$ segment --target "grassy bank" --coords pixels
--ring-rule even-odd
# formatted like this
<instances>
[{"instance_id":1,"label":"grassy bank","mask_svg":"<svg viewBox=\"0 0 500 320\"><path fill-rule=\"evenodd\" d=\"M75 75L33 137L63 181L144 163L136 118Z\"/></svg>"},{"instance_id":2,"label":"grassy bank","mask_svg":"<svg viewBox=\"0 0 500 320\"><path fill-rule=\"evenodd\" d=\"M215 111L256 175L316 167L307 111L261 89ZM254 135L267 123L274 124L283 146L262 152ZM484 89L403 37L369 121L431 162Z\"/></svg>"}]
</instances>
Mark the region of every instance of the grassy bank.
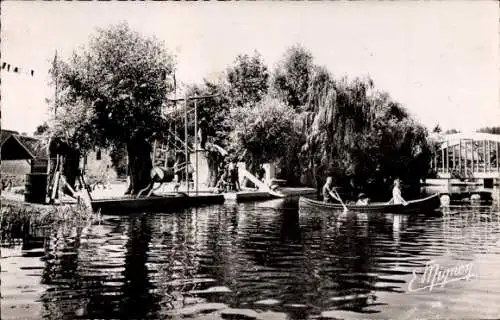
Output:
<instances>
[{"instance_id":1,"label":"grassy bank","mask_svg":"<svg viewBox=\"0 0 500 320\"><path fill-rule=\"evenodd\" d=\"M72 204L50 205L31 204L20 201L9 199L2 197L2 202L0 222L1 230L1 238L2 242L15 238L21 238L35 228L43 228L50 227L56 224L63 224L69 227L84 225L96 219L97 215L83 205L78 203Z\"/></svg>"}]
</instances>

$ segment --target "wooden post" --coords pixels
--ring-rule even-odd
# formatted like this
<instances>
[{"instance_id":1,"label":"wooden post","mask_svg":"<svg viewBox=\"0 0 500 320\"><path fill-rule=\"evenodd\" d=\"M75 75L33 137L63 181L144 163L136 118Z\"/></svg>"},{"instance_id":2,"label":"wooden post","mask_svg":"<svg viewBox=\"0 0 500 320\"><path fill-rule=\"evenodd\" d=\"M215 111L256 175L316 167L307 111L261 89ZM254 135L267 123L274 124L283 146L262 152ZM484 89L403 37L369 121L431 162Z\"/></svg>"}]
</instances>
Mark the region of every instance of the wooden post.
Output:
<instances>
[{"instance_id":1,"label":"wooden post","mask_svg":"<svg viewBox=\"0 0 500 320\"><path fill-rule=\"evenodd\" d=\"M474 140L470 140L471 150L471 171L474 172L475 168L475 164L474 160L475 162L474 153Z\"/></svg>"},{"instance_id":2,"label":"wooden post","mask_svg":"<svg viewBox=\"0 0 500 320\"><path fill-rule=\"evenodd\" d=\"M459 170L461 173L462 167L462 162L463 164L462 157L462 139L459 139Z\"/></svg>"},{"instance_id":3,"label":"wooden post","mask_svg":"<svg viewBox=\"0 0 500 320\"><path fill-rule=\"evenodd\" d=\"M472 140L470 141L471 147L471 161L472 159L471 167L472 165L471 170L474 175L475 170L477 170L475 155L475 151L474 153L475 148L475 144L474 140Z\"/></svg>"},{"instance_id":4,"label":"wooden post","mask_svg":"<svg viewBox=\"0 0 500 320\"><path fill-rule=\"evenodd\" d=\"M437 172L439 168L438 165L438 159L437 155L436 155L433 160L434 160L434 168Z\"/></svg>"},{"instance_id":5,"label":"wooden post","mask_svg":"<svg viewBox=\"0 0 500 320\"><path fill-rule=\"evenodd\" d=\"M468 165L468 153L467 140L464 141L465 147L464 145L465 149L465 170L464 168L465 175L467 175Z\"/></svg>"},{"instance_id":6,"label":"wooden post","mask_svg":"<svg viewBox=\"0 0 500 320\"><path fill-rule=\"evenodd\" d=\"M488 155L488 148L487 146L489 143L489 141L487 145L487 142L485 139L483 147L484 149L484 172L487 172L489 170L488 167L488 161L487 163Z\"/></svg>"},{"instance_id":7,"label":"wooden post","mask_svg":"<svg viewBox=\"0 0 500 320\"><path fill-rule=\"evenodd\" d=\"M152 159L153 163L153 167L155 167L156 161L156 155L157 145L157 141L155 138L153 145L153 155Z\"/></svg>"},{"instance_id":8,"label":"wooden post","mask_svg":"<svg viewBox=\"0 0 500 320\"><path fill-rule=\"evenodd\" d=\"M443 147L442 151L441 149L442 163L442 169L444 175L445 172L445 148Z\"/></svg>"},{"instance_id":9,"label":"wooden post","mask_svg":"<svg viewBox=\"0 0 500 320\"><path fill-rule=\"evenodd\" d=\"M187 110L188 106L188 98L186 94L185 101L185 110L184 115L185 119L185 131L184 129L185 137L184 141L185 145L185 150L186 164L185 168L186 182L186 191L189 195L189 160L188 139L188 114Z\"/></svg>"},{"instance_id":10,"label":"wooden post","mask_svg":"<svg viewBox=\"0 0 500 320\"><path fill-rule=\"evenodd\" d=\"M198 138L198 134L197 132L198 128L197 121L198 123L197 108L197 103L195 98L194 103L194 109L195 125L194 123L195 128L194 137L195 157L195 169L196 177L195 186L195 190L196 196L198 193L198 182L199 178L198 171Z\"/></svg>"},{"instance_id":11,"label":"wooden post","mask_svg":"<svg viewBox=\"0 0 500 320\"><path fill-rule=\"evenodd\" d=\"M455 153L456 145L453 145L452 150L452 162L453 168L455 171L456 167L456 160Z\"/></svg>"},{"instance_id":12,"label":"wooden post","mask_svg":"<svg viewBox=\"0 0 500 320\"><path fill-rule=\"evenodd\" d=\"M57 56L57 51L56 49L53 65L55 76L55 84L54 103L54 117L55 119L57 115L58 99L58 75Z\"/></svg>"},{"instance_id":13,"label":"wooden post","mask_svg":"<svg viewBox=\"0 0 500 320\"><path fill-rule=\"evenodd\" d=\"M446 153L445 151L446 159L446 168L448 174L450 171L450 159L449 152L450 154L449 142L447 142Z\"/></svg>"},{"instance_id":14,"label":"wooden post","mask_svg":"<svg viewBox=\"0 0 500 320\"><path fill-rule=\"evenodd\" d=\"M483 172L486 172L486 160L487 156L486 151L486 140L483 140Z\"/></svg>"},{"instance_id":15,"label":"wooden post","mask_svg":"<svg viewBox=\"0 0 500 320\"><path fill-rule=\"evenodd\" d=\"M500 165L498 163L500 162L498 158L498 146L499 142L497 140L495 143L497 151L496 157L497 159L497 171L500 171L499 168L500 170Z\"/></svg>"},{"instance_id":16,"label":"wooden post","mask_svg":"<svg viewBox=\"0 0 500 320\"><path fill-rule=\"evenodd\" d=\"M59 181L61 176L62 166L62 156L58 155L57 156L56 167L55 167L53 184L52 187L52 192L50 196L50 203L54 203L56 198L59 194L58 192L59 186Z\"/></svg>"},{"instance_id":17,"label":"wooden post","mask_svg":"<svg viewBox=\"0 0 500 320\"><path fill-rule=\"evenodd\" d=\"M472 173L474 173L475 167L475 165L474 160L475 162L474 155L474 141L472 140L469 141L471 149L470 151L471 153L471 167L470 169Z\"/></svg>"},{"instance_id":18,"label":"wooden post","mask_svg":"<svg viewBox=\"0 0 500 320\"><path fill-rule=\"evenodd\" d=\"M490 172L491 172L491 141L488 140L487 149L487 159L486 157L487 161L488 167L487 171Z\"/></svg>"}]
</instances>

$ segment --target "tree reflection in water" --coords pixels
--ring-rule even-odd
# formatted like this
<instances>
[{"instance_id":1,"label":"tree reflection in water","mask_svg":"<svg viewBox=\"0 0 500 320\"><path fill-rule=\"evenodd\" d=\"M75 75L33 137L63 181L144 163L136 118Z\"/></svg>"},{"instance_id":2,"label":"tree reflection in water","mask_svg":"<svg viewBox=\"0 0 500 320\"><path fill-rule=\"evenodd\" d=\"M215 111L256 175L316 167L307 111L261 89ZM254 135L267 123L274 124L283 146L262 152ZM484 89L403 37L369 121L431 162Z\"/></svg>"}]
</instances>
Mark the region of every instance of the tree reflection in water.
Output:
<instances>
[{"instance_id":1,"label":"tree reflection in water","mask_svg":"<svg viewBox=\"0 0 500 320\"><path fill-rule=\"evenodd\" d=\"M158 309L158 297L152 293L154 288L149 279L148 269L146 265L148 259L149 247L152 230L151 225L152 221L145 215L138 217L131 217L128 232L128 240L126 246L123 295L120 308L122 318L133 319L157 319L158 317L156 313Z\"/></svg>"},{"instance_id":2,"label":"tree reflection in water","mask_svg":"<svg viewBox=\"0 0 500 320\"><path fill-rule=\"evenodd\" d=\"M67 229L62 225L48 235L49 239L46 243L45 252L45 267L42 274L42 284L48 285L49 289L42 295L41 299L44 305L43 317L49 319L62 319L74 314L78 306L77 304L82 297L75 297L67 293L67 288L78 293L82 287L82 282L78 272L78 251L80 244L79 238L73 235L79 231L73 228Z\"/></svg>"},{"instance_id":3,"label":"tree reflection in water","mask_svg":"<svg viewBox=\"0 0 500 320\"><path fill-rule=\"evenodd\" d=\"M53 234L47 244L46 260L43 281L51 287L41 297L46 309L45 318L102 318L143 319L164 318L190 304L204 302L220 302L236 308L252 308L257 300L272 299L279 301L267 309L287 313L290 318L300 319L328 309L342 309L368 313L381 303L376 300L376 292L401 292L405 282L399 276L411 273L417 262L405 263L405 258L418 256L426 244L414 244L425 231L424 225L433 224L433 220L418 223L419 227L412 228L417 218L378 214L366 214L298 213L296 208L287 209L283 202L277 208L264 208L254 204L228 205L186 210L178 213L124 216L109 219L101 225L93 225L86 236L75 230L72 234Z\"/></svg>"},{"instance_id":4,"label":"tree reflection in water","mask_svg":"<svg viewBox=\"0 0 500 320\"><path fill-rule=\"evenodd\" d=\"M131 218L125 225L108 224L90 226L87 234L82 236L82 228L74 228L67 230L61 227L52 234L46 244L45 265L42 277L42 283L50 286L42 296L45 310L42 316L47 319L106 318L136 319L157 318L155 313L157 299L152 293L152 287L148 281L148 271L146 265L148 250L148 245L151 239L150 221L147 217ZM123 240L122 232L127 235L125 244ZM114 251L116 256L112 257Z\"/></svg>"}]
</instances>

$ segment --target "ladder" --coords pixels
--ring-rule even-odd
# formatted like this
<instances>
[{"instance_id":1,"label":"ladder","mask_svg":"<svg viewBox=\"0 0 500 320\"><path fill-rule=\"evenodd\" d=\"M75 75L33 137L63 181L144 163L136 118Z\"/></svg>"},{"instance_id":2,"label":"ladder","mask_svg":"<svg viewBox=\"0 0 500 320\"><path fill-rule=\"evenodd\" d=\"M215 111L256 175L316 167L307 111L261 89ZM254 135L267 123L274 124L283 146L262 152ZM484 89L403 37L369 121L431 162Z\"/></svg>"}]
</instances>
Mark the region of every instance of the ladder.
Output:
<instances>
[{"instance_id":1,"label":"ladder","mask_svg":"<svg viewBox=\"0 0 500 320\"><path fill-rule=\"evenodd\" d=\"M158 156L163 159L163 164L166 168L167 155L170 147L173 147L174 152L179 152L185 156L185 164L178 164L177 172L181 171L181 166L185 172L185 176L187 191L188 193L190 188L189 186L190 182L189 176L191 175L194 179L194 175L196 175L195 189L198 193L198 172L194 172L198 170L198 150L194 151L193 148L189 147L187 140L188 134L188 113L195 111L194 112L194 141L193 145L194 149L198 149L197 136L198 133L197 126L198 121L196 100L216 97L218 95L209 95L207 96L202 96L188 97L177 99L169 99L169 101L174 102L174 107L163 114L168 115L179 111L176 107L176 101L184 101L185 105L184 112L184 132L186 141L184 141L177 136L176 132L172 132L170 126L166 129L169 136L165 144L161 142L157 147L157 140L155 143L153 154L153 161L156 166L157 155ZM195 164L196 168L193 168L190 159L190 155L194 152L195 158ZM188 108L188 100L194 100L194 107Z\"/></svg>"}]
</instances>

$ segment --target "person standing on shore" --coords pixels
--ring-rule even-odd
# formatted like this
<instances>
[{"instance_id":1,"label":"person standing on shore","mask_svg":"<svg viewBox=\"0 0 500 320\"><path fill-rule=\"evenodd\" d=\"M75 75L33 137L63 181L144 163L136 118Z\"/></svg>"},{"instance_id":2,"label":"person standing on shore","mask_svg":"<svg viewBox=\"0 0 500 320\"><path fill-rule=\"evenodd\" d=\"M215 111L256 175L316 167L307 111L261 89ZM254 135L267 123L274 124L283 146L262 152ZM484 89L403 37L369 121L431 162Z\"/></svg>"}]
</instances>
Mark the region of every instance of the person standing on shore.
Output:
<instances>
[{"instance_id":1,"label":"person standing on shore","mask_svg":"<svg viewBox=\"0 0 500 320\"><path fill-rule=\"evenodd\" d=\"M234 160L232 162L231 171L230 169L231 184L235 186L234 187L235 191L240 191L239 178L239 172L237 162L238 161Z\"/></svg>"},{"instance_id":2,"label":"person standing on shore","mask_svg":"<svg viewBox=\"0 0 500 320\"><path fill-rule=\"evenodd\" d=\"M263 165L261 164L259 167L258 171L257 172L257 177L259 180L264 182L265 178L266 171L265 170Z\"/></svg>"}]
</instances>

